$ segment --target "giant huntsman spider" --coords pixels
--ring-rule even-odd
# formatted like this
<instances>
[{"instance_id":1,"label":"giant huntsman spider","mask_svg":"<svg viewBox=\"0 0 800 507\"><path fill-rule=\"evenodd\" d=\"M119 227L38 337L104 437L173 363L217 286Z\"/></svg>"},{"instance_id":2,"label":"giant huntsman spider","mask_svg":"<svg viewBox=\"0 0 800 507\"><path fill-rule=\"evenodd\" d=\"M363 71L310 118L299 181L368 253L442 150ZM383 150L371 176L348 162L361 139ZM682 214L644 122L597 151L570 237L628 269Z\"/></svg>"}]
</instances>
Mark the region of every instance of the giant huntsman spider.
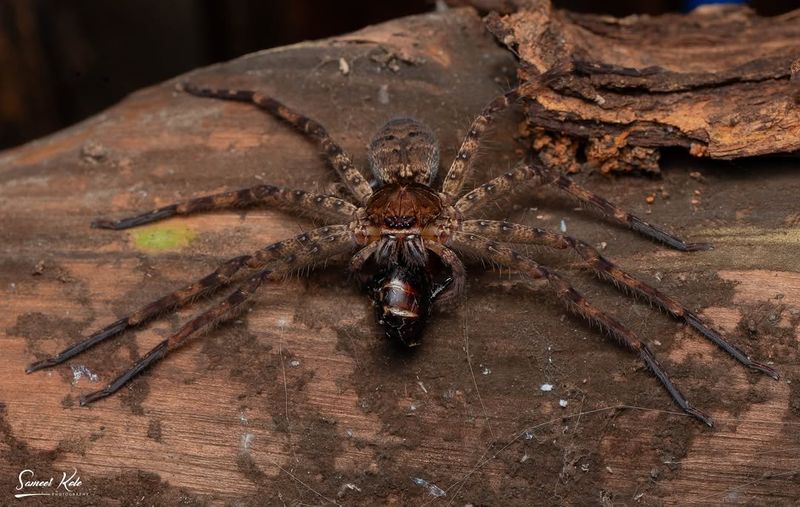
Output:
<instances>
[{"instance_id":1,"label":"giant huntsman spider","mask_svg":"<svg viewBox=\"0 0 800 507\"><path fill-rule=\"evenodd\" d=\"M469 255L546 282L557 298L571 311L596 324L642 360L679 406L688 414L711 426L712 418L691 405L670 378L649 347L632 330L585 299L561 275L516 250L513 245L535 244L576 253L599 277L654 304L691 327L746 366L778 378L776 370L752 360L680 302L626 272L579 239L522 224L472 218L480 208L524 185L551 185L596 208L610 219L682 252L711 249L705 243L688 243L646 222L533 160L460 196L462 187L478 151L481 139L496 114L520 98L517 89L495 99L474 120L439 190L432 187L439 167L439 142L429 128L412 118L390 119L373 137L367 151L373 181L371 185L321 124L256 91L205 88L184 82L179 89L196 96L252 103L292 126L317 143L349 194L348 199L264 185L192 199L118 221L96 220L92 227L121 230L178 215L262 205L308 215L329 225L272 244L252 254L228 259L210 274L106 326L54 356L28 365L28 373L59 364L105 340L229 284L241 269L255 273L219 303L189 321L168 338L164 339L104 388L81 397L82 406L112 394L136 376L212 324L239 309L266 281L278 281L288 273L313 267L335 256L350 255L350 270L361 273L386 335L407 346L418 345L432 306L457 298L464 290L465 268L459 255Z\"/></svg>"}]
</instances>

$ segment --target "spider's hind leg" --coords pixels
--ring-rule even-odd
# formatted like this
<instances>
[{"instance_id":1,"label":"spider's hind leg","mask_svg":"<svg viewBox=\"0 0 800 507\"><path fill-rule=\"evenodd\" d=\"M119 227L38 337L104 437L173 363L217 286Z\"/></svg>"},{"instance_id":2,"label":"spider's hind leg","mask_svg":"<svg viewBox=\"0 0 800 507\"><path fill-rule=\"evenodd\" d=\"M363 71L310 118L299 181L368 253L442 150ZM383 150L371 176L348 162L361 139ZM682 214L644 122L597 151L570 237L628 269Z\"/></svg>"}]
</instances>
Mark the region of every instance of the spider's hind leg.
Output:
<instances>
[{"instance_id":1,"label":"spider's hind leg","mask_svg":"<svg viewBox=\"0 0 800 507\"><path fill-rule=\"evenodd\" d=\"M692 406L670 378L663 366L658 362L651 349L631 330L617 320L589 302L565 280L547 267L539 265L531 259L520 254L508 247L478 235L462 232L454 232L447 245L455 250L473 254L483 259L518 270L532 278L545 280L561 302L573 312L591 322L599 325L621 345L638 354L641 359L659 380L675 402L688 414L710 426L714 425L712 419L706 414Z\"/></svg>"},{"instance_id":2,"label":"spider's hind leg","mask_svg":"<svg viewBox=\"0 0 800 507\"><path fill-rule=\"evenodd\" d=\"M491 124L495 115L515 102L519 97L519 92L515 89L495 99L485 107L481 113L474 119L446 175L442 184L442 192L453 202L461 190L465 179L474 162L480 146L482 136Z\"/></svg>"},{"instance_id":3,"label":"spider's hind leg","mask_svg":"<svg viewBox=\"0 0 800 507\"><path fill-rule=\"evenodd\" d=\"M650 224L591 191L580 186L566 176L547 170L537 162L532 162L484 183L466 194L455 203L454 207L464 216L473 216L476 210L527 185L534 184L549 184L571 195L580 201L598 209L611 220L654 240L681 251L697 251L714 249L710 243L689 243L657 226Z\"/></svg>"},{"instance_id":4,"label":"spider's hind leg","mask_svg":"<svg viewBox=\"0 0 800 507\"><path fill-rule=\"evenodd\" d=\"M668 232L661 229L628 212L594 192L582 187L566 176L559 174L555 176L547 174L543 180L554 185L559 189L572 195L582 202L590 205L600 210L603 214L619 224L624 225L643 235L681 251L695 251L712 250L713 246L709 243L689 243Z\"/></svg>"}]
</instances>

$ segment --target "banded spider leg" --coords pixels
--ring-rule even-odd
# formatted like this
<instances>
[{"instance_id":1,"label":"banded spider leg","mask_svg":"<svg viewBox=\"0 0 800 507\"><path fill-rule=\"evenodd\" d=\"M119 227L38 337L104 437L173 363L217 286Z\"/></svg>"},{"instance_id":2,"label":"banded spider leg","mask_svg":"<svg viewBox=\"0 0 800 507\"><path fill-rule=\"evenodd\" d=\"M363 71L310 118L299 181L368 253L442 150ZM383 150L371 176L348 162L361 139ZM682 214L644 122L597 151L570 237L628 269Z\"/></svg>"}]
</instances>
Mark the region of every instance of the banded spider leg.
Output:
<instances>
[{"instance_id":1,"label":"banded spider leg","mask_svg":"<svg viewBox=\"0 0 800 507\"><path fill-rule=\"evenodd\" d=\"M175 333L155 346L129 368L109 383L105 388L81 397L80 404L84 405L112 394L138 374L176 349L214 322L228 317L245 303L265 281L277 280L289 272L309 267L340 254L352 251L355 247L348 225L336 225L321 228L272 244L250 256L239 257L225 263L215 272L181 290L168 295L132 314L121 319L52 357L29 365L28 372L58 364L129 328L136 327L157 315L171 310L202 293L214 290L225 284L235 272L244 267L257 272L222 301L189 321Z\"/></svg>"},{"instance_id":2,"label":"banded spider leg","mask_svg":"<svg viewBox=\"0 0 800 507\"><path fill-rule=\"evenodd\" d=\"M636 334L614 318L585 300L570 284L550 269L513 250L507 244L539 244L562 250L568 249L578 254L595 273L624 291L629 290L665 310L674 317L683 321L745 366L778 379L779 373L765 364L754 361L744 352L726 339L680 302L626 272L600 255L598 251L583 241L537 228L506 222L461 219L455 227L443 227L451 233L442 246L433 249L441 258L447 252L470 253L484 260L518 270L533 278L545 279L561 301L573 312L599 325L622 345L637 352L682 410L712 426L711 418L691 405L671 380L650 349ZM474 121L443 183L443 195L452 205L458 216L468 218L485 205L520 188L536 184L553 186L598 210L613 221L677 250L688 252L713 249L709 243L689 243L657 226L650 224L591 191L580 186L566 176L548 170L535 160L479 186L458 198L467 173L471 168L480 145L480 138L497 113L512 104L520 97L516 90L494 99Z\"/></svg>"}]
</instances>

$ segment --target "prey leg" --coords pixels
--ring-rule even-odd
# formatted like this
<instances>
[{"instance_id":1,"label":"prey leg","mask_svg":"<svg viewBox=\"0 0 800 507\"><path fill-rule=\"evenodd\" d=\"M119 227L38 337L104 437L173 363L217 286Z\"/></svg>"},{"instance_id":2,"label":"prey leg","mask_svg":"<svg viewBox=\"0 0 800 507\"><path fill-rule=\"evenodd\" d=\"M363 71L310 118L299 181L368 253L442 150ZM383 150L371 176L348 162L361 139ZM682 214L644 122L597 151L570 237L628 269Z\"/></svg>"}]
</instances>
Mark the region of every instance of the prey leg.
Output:
<instances>
[{"instance_id":1,"label":"prey leg","mask_svg":"<svg viewBox=\"0 0 800 507\"><path fill-rule=\"evenodd\" d=\"M425 244L426 248L436 254L445 266L449 268L452 276L448 279L448 283L440 288L436 293L434 300L437 306L441 307L449 305L453 303L463 294L466 280L466 270L460 258L450 249L439 243L430 241Z\"/></svg>"}]
</instances>

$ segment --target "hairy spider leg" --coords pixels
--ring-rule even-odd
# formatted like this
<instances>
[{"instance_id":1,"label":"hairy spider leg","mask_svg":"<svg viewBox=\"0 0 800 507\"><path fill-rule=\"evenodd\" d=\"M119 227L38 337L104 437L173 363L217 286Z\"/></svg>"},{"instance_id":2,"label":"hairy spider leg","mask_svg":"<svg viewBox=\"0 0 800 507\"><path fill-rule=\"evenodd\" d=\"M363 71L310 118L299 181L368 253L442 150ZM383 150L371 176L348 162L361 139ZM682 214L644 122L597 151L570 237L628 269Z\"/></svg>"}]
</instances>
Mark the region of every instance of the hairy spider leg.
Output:
<instances>
[{"instance_id":1,"label":"hairy spider leg","mask_svg":"<svg viewBox=\"0 0 800 507\"><path fill-rule=\"evenodd\" d=\"M260 185L249 188L209 195L162 207L149 212L115 221L104 219L98 219L92 222L92 227L117 230L129 228L157 221L174 216L205 212L249 207L258 204L263 204L270 207L292 212L298 215L309 215L312 219L321 220L327 223L349 221L357 208L352 204L336 197L311 193L300 190L290 190L269 185Z\"/></svg>"},{"instance_id":2,"label":"hairy spider leg","mask_svg":"<svg viewBox=\"0 0 800 507\"><path fill-rule=\"evenodd\" d=\"M224 262L218 269L194 283L167 295L127 316L101 329L52 357L31 364L25 369L28 373L59 364L75 356L105 340L120 334L127 329L138 327L160 314L166 313L194 300L199 296L216 290L230 282L234 274L244 267L263 270L265 266L275 263L281 264L281 272L308 267L317 262L352 248L349 229L345 224L320 228L270 245L254 254L237 257Z\"/></svg>"},{"instance_id":3,"label":"hairy spider leg","mask_svg":"<svg viewBox=\"0 0 800 507\"><path fill-rule=\"evenodd\" d=\"M350 192L359 202L364 203L372 193L372 189L368 182L354 165L351 158L343 149L330 135L320 123L288 107L274 99L257 92L248 90L218 89L198 86L192 83L185 82L179 85L179 89L195 96L251 103L293 126L318 143L341 180Z\"/></svg>"},{"instance_id":4,"label":"hairy spider leg","mask_svg":"<svg viewBox=\"0 0 800 507\"><path fill-rule=\"evenodd\" d=\"M752 360L747 354L705 323L701 318L678 301L626 272L600 254L595 248L580 240L572 237L558 234L543 229L506 222L483 220L470 220L462 222L461 232L476 234L490 239L507 243L538 244L558 249L570 249L576 252L595 273L602 279L610 281L621 290L628 289L660 307L674 317L687 323L703 336L725 351L746 367L763 372L776 380L780 377L777 371L761 363Z\"/></svg>"},{"instance_id":5,"label":"hairy spider leg","mask_svg":"<svg viewBox=\"0 0 800 507\"><path fill-rule=\"evenodd\" d=\"M638 354L642 360L659 380L669 393L673 400L688 414L696 418L709 426L713 426L713 421L709 416L692 406L670 378L647 345L641 341L635 333L617 320L589 302L565 280L545 266L540 265L531 259L518 253L509 247L478 235L461 232L454 232L447 243L447 246L461 252L469 253L484 259L519 271L535 279L544 279L562 303L575 313L591 322L599 325L623 346Z\"/></svg>"},{"instance_id":6,"label":"hairy spider leg","mask_svg":"<svg viewBox=\"0 0 800 507\"><path fill-rule=\"evenodd\" d=\"M656 226L650 224L626 211L602 197L580 186L565 176L547 170L538 163L530 163L497 177L477 187L460 198L454 205L455 209L465 216L472 214L475 210L529 183L553 185L577 198L580 202L588 204L600 210L602 214L617 223L626 226L647 237L680 251L692 251L709 250L714 247L708 243L688 243Z\"/></svg>"},{"instance_id":7,"label":"hairy spider leg","mask_svg":"<svg viewBox=\"0 0 800 507\"><path fill-rule=\"evenodd\" d=\"M220 303L186 323L175 333L155 346L129 368L113 380L104 388L81 396L80 402L82 406L111 395L140 373L163 358L183 344L188 338L213 323L228 317L246 301L261 285L271 274L271 270L264 270L248 280Z\"/></svg>"},{"instance_id":8,"label":"hairy spider leg","mask_svg":"<svg viewBox=\"0 0 800 507\"><path fill-rule=\"evenodd\" d=\"M141 372L173 351L211 324L227 318L249 298L267 280L279 280L290 272L309 267L334 256L352 251L356 245L347 225L339 225L320 228L291 238L274 243L258 251L245 262L249 268L260 270L221 302L202 313L188 322L175 333L157 345L138 361L112 381L104 388L80 398L82 406L112 394Z\"/></svg>"},{"instance_id":9,"label":"hairy spider leg","mask_svg":"<svg viewBox=\"0 0 800 507\"><path fill-rule=\"evenodd\" d=\"M117 335L128 329L139 327L157 316L172 311L202 295L209 293L229 283L234 275L242 268L251 257L247 255L230 259L224 262L212 273L187 286L146 305L128 316L124 317L93 333L84 339L66 348L54 356L29 364L26 368L26 372L30 373L45 368L60 364L69 359L108 339Z\"/></svg>"},{"instance_id":10,"label":"hairy spider leg","mask_svg":"<svg viewBox=\"0 0 800 507\"><path fill-rule=\"evenodd\" d=\"M519 97L518 90L513 90L491 101L474 120L453 161L442 183L442 193L447 197L447 201L451 202L455 200L462 188L466 175L472 167L481 143L481 137L492 123L494 115L513 104Z\"/></svg>"}]
</instances>

